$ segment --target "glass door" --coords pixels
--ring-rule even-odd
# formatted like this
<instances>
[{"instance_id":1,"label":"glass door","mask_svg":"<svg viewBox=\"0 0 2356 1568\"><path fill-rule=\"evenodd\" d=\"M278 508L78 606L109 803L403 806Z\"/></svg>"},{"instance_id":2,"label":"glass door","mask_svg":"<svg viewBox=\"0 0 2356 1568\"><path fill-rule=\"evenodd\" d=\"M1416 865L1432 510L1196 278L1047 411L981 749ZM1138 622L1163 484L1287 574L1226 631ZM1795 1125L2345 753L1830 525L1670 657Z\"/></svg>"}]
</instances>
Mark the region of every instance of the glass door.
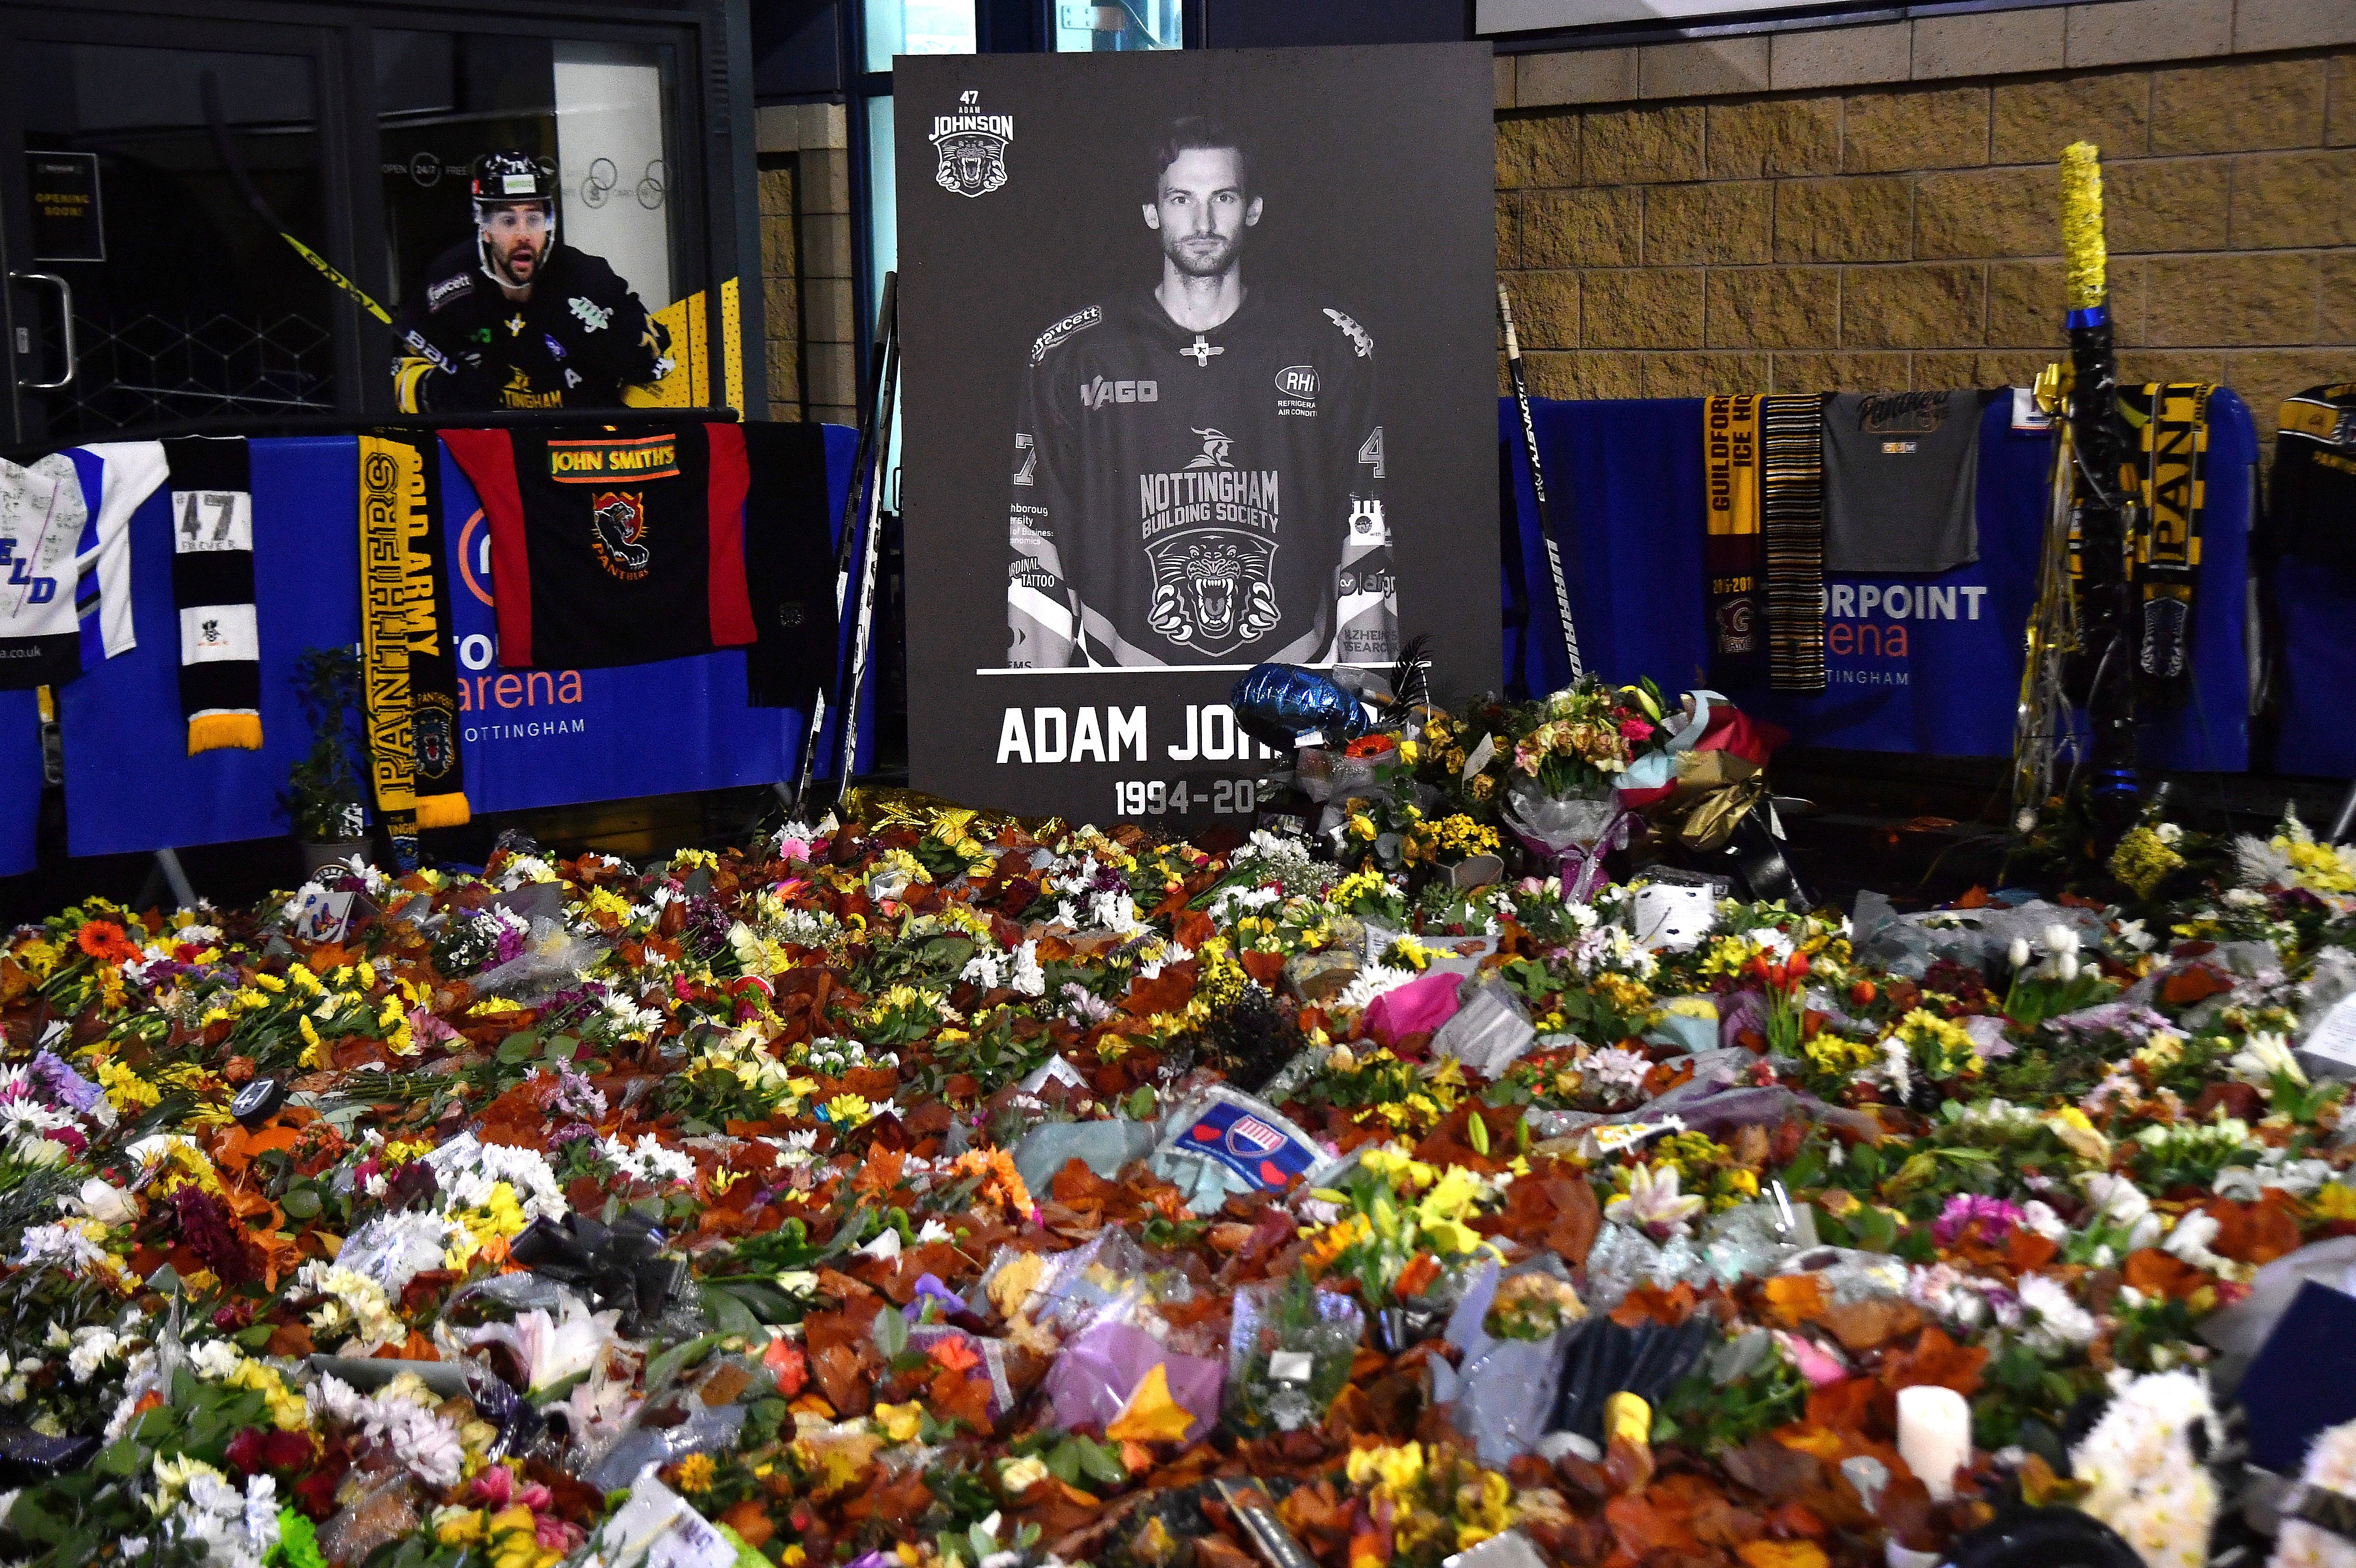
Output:
<instances>
[{"instance_id":1,"label":"glass door","mask_svg":"<svg viewBox=\"0 0 2356 1568\"><path fill-rule=\"evenodd\" d=\"M5 437L16 445L98 439L211 418L275 418L355 406L359 300L336 279L352 272L350 188L335 123L337 39L328 30L0 6L0 254L5 258Z\"/></svg>"}]
</instances>

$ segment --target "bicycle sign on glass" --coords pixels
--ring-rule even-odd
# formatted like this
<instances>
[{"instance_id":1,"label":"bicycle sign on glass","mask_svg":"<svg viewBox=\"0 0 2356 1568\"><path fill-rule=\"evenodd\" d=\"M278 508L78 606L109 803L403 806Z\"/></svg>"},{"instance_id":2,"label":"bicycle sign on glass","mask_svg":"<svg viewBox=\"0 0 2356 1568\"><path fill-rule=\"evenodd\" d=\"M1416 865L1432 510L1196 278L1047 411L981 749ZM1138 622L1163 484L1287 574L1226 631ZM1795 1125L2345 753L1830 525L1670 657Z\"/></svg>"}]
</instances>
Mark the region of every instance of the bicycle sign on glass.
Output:
<instances>
[{"instance_id":1,"label":"bicycle sign on glass","mask_svg":"<svg viewBox=\"0 0 2356 1568\"><path fill-rule=\"evenodd\" d=\"M592 208L603 208L621 181L619 172L612 158L599 157L593 162L580 187L584 204ZM662 158L649 160L634 193L641 207L648 210L659 210L662 206L667 196L666 171Z\"/></svg>"}]
</instances>

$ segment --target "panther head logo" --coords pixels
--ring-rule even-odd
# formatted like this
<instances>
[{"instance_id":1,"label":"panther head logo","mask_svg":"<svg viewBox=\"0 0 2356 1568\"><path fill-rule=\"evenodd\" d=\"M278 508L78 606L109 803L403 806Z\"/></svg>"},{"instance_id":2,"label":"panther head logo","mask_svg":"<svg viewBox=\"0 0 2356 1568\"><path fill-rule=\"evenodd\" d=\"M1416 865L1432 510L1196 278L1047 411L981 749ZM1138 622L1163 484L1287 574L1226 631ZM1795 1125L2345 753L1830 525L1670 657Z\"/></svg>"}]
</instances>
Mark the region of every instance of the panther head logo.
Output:
<instances>
[{"instance_id":1,"label":"panther head logo","mask_svg":"<svg viewBox=\"0 0 2356 1568\"><path fill-rule=\"evenodd\" d=\"M1269 578L1271 561L1258 548L1217 536L1154 552L1158 583L1147 624L1174 643L1215 655L1267 635L1281 619Z\"/></svg>"},{"instance_id":2,"label":"panther head logo","mask_svg":"<svg viewBox=\"0 0 2356 1568\"><path fill-rule=\"evenodd\" d=\"M650 550L645 540L645 517L642 493L602 492L592 496L593 544L601 563L611 574L627 581L644 574L650 561Z\"/></svg>"},{"instance_id":3,"label":"panther head logo","mask_svg":"<svg viewBox=\"0 0 2356 1568\"><path fill-rule=\"evenodd\" d=\"M1191 550L1185 564L1183 591L1191 596L1196 624L1207 637L1223 640L1232 630L1236 617L1237 586L1243 571L1240 555L1231 544L1222 542Z\"/></svg>"}]
</instances>

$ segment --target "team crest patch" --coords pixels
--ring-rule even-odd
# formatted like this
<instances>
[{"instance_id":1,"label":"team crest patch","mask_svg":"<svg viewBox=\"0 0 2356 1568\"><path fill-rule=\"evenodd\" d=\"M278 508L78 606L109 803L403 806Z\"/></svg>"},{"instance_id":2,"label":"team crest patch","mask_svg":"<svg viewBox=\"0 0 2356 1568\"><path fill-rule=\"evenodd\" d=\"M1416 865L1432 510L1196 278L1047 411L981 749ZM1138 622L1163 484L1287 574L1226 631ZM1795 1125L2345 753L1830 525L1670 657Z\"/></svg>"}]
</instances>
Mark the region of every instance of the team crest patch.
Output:
<instances>
[{"instance_id":1,"label":"team crest patch","mask_svg":"<svg viewBox=\"0 0 2356 1568\"><path fill-rule=\"evenodd\" d=\"M1272 587L1273 543L1239 533L1192 530L1166 538L1146 548L1156 578L1153 601L1147 618L1150 627L1173 643L1207 656L1218 656L1267 635L1281 620Z\"/></svg>"},{"instance_id":2,"label":"team crest patch","mask_svg":"<svg viewBox=\"0 0 2356 1568\"><path fill-rule=\"evenodd\" d=\"M447 775L455 759L452 716L447 709L438 705L416 707L411 717L415 772L422 778L437 781Z\"/></svg>"},{"instance_id":3,"label":"team crest patch","mask_svg":"<svg viewBox=\"0 0 2356 1568\"><path fill-rule=\"evenodd\" d=\"M592 496L592 548L603 568L618 580L634 582L646 575L650 562L650 550L646 539L643 492L600 491Z\"/></svg>"},{"instance_id":4,"label":"team crest patch","mask_svg":"<svg viewBox=\"0 0 2356 1568\"><path fill-rule=\"evenodd\" d=\"M928 138L937 151L937 183L945 189L972 198L1001 189L1009 179L1003 155L1014 133L1012 114L984 113L978 109L978 90L968 89L961 93L957 112L935 116Z\"/></svg>"},{"instance_id":5,"label":"team crest patch","mask_svg":"<svg viewBox=\"0 0 2356 1568\"><path fill-rule=\"evenodd\" d=\"M1719 652L1729 654L1746 654L1758 651L1754 632L1754 607L1752 598L1747 594L1730 597L1716 606L1714 612L1718 624Z\"/></svg>"},{"instance_id":6,"label":"team crest patch","mask_svg":"<svg viewBox=\"0 0 2356 1568\"><path fill-rule=\"evenodd\" d=\"M1265 1190L1280 1190L1318 1164L1318 1152L1284 1129L1233 1103L1216 1103L1208 1107L1188 1131L1181 1149L1224 1165Z\"/></svg>"}]
</instances>

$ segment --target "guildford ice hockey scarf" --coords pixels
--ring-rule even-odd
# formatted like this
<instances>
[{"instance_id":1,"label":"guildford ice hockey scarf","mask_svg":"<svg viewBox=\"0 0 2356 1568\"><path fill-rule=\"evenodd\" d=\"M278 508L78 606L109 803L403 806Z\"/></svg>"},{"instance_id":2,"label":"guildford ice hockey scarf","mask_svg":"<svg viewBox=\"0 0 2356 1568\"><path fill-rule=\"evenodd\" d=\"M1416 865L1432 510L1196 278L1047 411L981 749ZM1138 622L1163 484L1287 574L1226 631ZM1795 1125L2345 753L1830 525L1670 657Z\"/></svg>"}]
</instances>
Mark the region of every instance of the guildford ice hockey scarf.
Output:
<instances>
[{"instance_id":1,"label":"guildford ice hockey scarf","mask_svg":"<svg viewBox=\"0 0 2356 1568\"><path fill-rule=\"evenodd\" d=\"M455 653L441 507L439 451L433 435L386 431L362 434L359 443L360 554L362 564L363 689L373 789L380 816L396 839L423 828L465 825L471 816L463 789Z\"/></svg>"},{"instance_id":2,"label":"guildford ice hockey scarf","mask_svg":"<svg viewBox=\"0 0 2356 1568\"><path fill-rule=\"evenodd\" d=\"M2165 703L2179 702L2190 688L2191 617L2195 581L2200 564L2209 429L2205 411L2211 387L2203 383L2151 384L2122 394L2123 411L2139 438L2134 460L2137 507L2127 569L2136 592L2137 668L2145 694Z\"/></svg>"},{"instance_id":3,"label":"guildford ice hockey scarf","mask_svg":"<svg viewBox=\"0 0 2356 1568\"><path fill-rule=\"evenodd\" d=\"M165 441L174 542L173 583L181 648L180 690L188 723L188 753L224 748L261 749L263 738L258 709L260 681L255 615L250 453L244 438L188 437Z\"/></svg>"},{"instance_id":4,"label":"guildford ice hockey scarf","mask_svg":"<svg viewBox=\"0 0 2356 1568\"><path fill-rule=\"evenodd\" d=\"M1765 558L1770 685L1775 690L1815 692L1826 688L1824 483L1823 478L1824 399L1812 395L1763 397L1762 481L1760 489Z\"/></svg>"},{"instance_id":5,"label":"guildford ice hockey scarf","mask_svg":"<svg viewBox=\"0 0 2356 1568\"><path fill-rule=\"evenodd\" d=\"M1711 680L1717 685L1740 684L1757 678L1766 667L1762 577L1764 561L1762 508L1762 396L1723 395L1708 398L1705 407L1706 510Z\"/></svg>"},{"instance_id":6,"label":"guildford ice hockey scarf","mask_svg":"<svg viewBox=\"0 0 2356 1568\"><path fill-rule=\"evenodd\" d=\"M490 527L500 666L510 667L611 667L693 656L756 640L746 583L743 529L748 475L744 432L732 422L626 433L586 424L553 432L445 430L441 437L475 485Z\"/></svg>"}]
</instances>

